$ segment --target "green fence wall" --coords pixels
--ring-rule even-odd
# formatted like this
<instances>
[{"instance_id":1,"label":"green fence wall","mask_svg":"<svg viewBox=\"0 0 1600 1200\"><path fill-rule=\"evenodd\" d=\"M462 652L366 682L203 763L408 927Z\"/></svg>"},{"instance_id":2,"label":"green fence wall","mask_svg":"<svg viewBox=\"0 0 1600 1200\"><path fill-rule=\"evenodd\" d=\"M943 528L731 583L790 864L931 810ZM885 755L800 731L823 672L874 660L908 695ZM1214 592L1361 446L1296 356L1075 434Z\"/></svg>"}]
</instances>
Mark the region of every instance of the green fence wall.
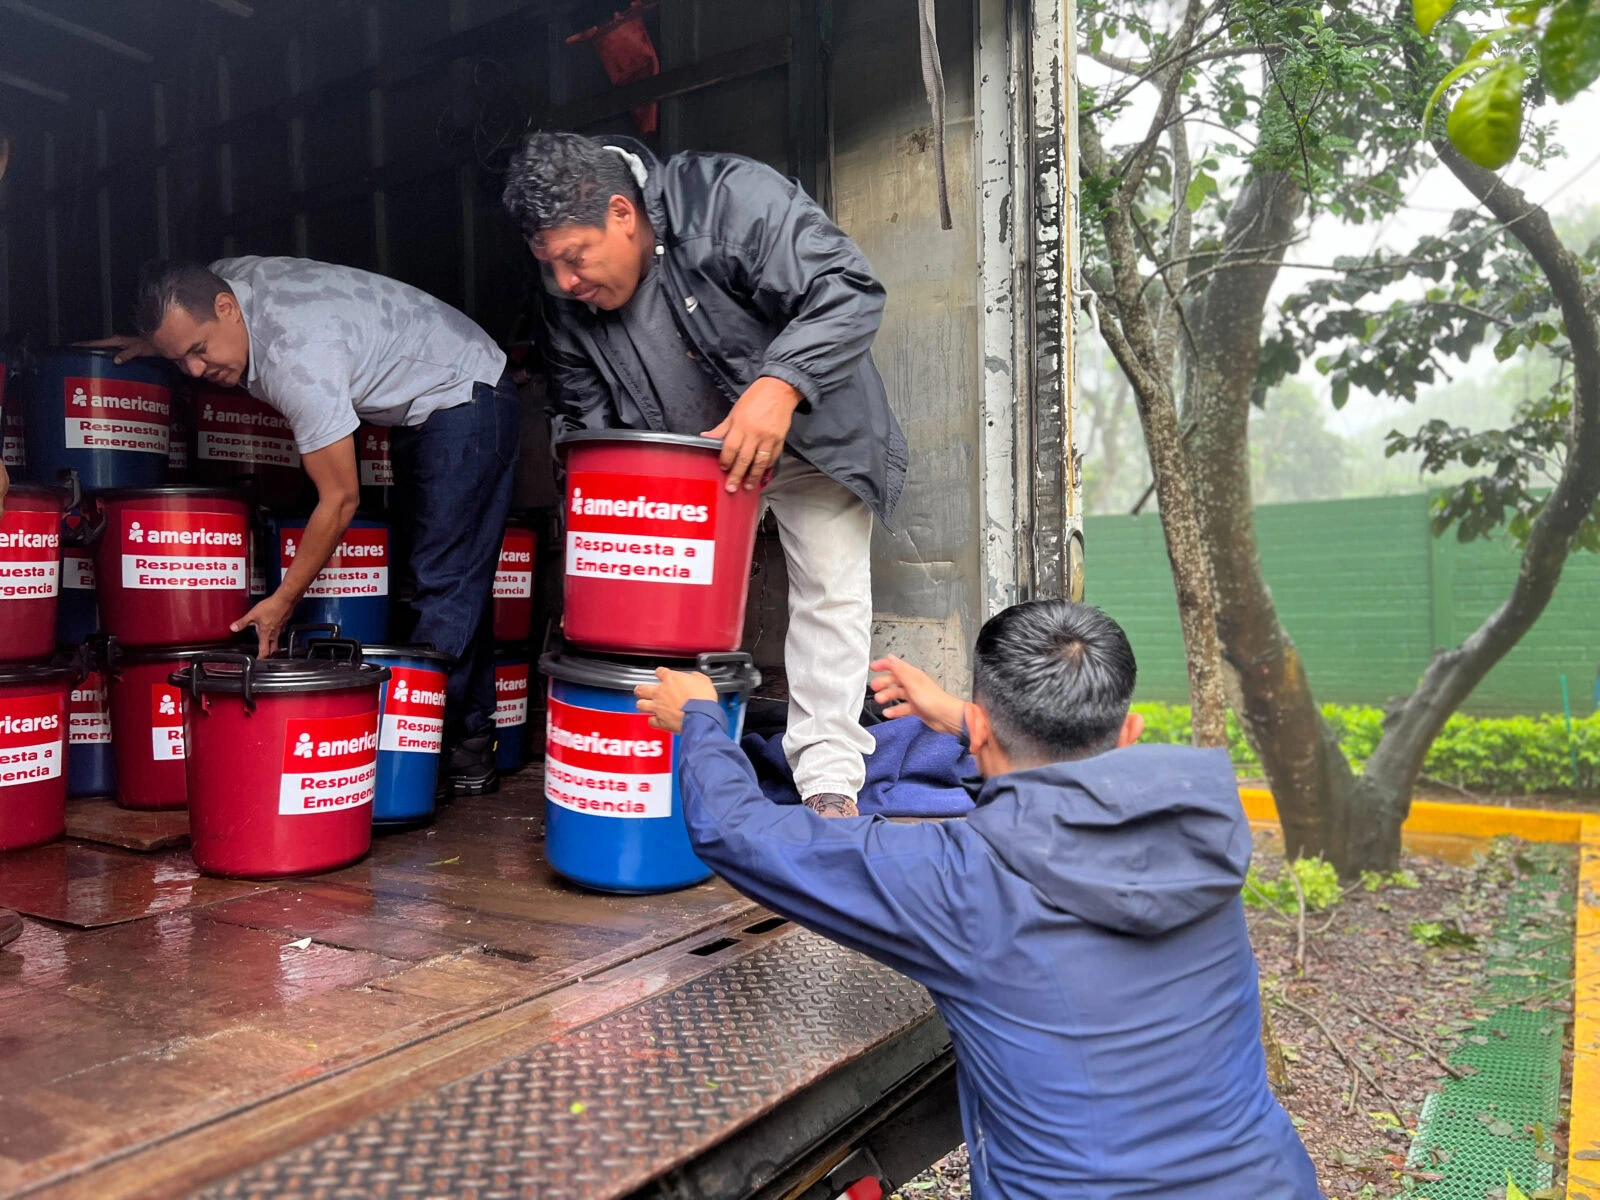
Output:
<instances>
[{"instance_id":1,"label":"green fence wall","mask_svg":"<svg viewBox=\"0 0 1600 1200\"><path fill-rule=\"evenodd\" d=\"M1281 617L1306 662L1315 693L1322 702L1377 705L1411 691L1434 649L1457 645L1505 598L1518 570L1519 553L1507 540L1458 543L1452 533L1436 540L1429 532L1427 495L1261 506L1255 515L1263 568ZM1126 628L1139 659L1139 700L1188 701L1178 620L1158 515L1087 517L1085 532L1087 600L1104 608ZM1462 711L1486 715L1561 711L1560 675L1567 674L1575 713L1590 713L1600 646L1600 556L1577 551L1569 560L1552 602L1535 627L1478 687Z\"/></svg>"}]
</instances>

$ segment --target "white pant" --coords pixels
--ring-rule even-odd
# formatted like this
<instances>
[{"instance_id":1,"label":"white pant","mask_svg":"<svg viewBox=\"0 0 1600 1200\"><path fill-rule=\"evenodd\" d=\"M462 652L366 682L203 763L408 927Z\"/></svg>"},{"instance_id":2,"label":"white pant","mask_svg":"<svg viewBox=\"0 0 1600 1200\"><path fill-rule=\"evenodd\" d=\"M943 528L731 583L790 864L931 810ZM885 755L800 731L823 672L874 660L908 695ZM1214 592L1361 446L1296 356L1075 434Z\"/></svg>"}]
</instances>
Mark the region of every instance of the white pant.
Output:
<instances>
[{"instance_id":1,"label":"white pant","mask_svg":"<svg viewBox=\"0 0 1600 1200\"><path fill-rule=\"evenodd\" d=\"M859 722L871 660L872 605L870 554L873 513L861 499L796 456L786 453L764 499L777 521L787 566L789 586L785 665L789 688L789 708L784 750L802 800L828 792L855 798L865 780L864 757L876 744Z\"/></svg>"}]
</instances>

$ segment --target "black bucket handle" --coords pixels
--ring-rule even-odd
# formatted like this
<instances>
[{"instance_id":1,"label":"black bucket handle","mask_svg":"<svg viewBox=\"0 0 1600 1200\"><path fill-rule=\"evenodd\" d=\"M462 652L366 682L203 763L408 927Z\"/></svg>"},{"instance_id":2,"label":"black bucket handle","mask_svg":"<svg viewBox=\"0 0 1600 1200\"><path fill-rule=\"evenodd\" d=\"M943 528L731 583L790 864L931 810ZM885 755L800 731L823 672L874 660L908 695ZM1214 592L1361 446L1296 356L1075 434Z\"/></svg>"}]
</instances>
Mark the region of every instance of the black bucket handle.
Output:
<instances>
[{"instance_id":1,"label":"black bucket handle","mask_svg":"<svg viewBox=\"0 0 1600 1200\"><path fill-rule=\"evenodd\" d=\"M743 690L752 690L760 685L761 677L748 654L741 652L707 652L699 654L696 659L696 670L709 676L719 667L738 667L738 676Z\"/></svg>"},{"instance_id":2,"label":"black bucket handle","mask_svg":"<svg viewBox=\"0 0 1600 1200\"><path fill-rule=\"evenodd\" d=\"M253 686L254 656L240 651L220 650L193 661L190 667L189 688L191 698L198 703L202 702L200 683L205 674L205 663L226 663L239 665L241 669L241 690L243 701L248 711L254 711L256 706Z\"/></svg>"},{"instance_id":3,"label":"black bucket handle","mask_svg":"<svg viewBox=\"0 0 1600 1200\"><path fill-rule=\"evenodd\" d=\"M284 644L286 657L295 658L303 638L308 646L301 656L310 657L309 643L313 634L325 634L329 639L341 639L341 625L335 621L324 623L306 623L291 625L286 629L286 638Z\"/></svg>"},{"instance_id":4,"label":"black bucket handle","mask_svg":"<svg viewBox=\"0 0 1600 1200\"><path fill-rule=\"evenodd\" d=\"M336 636L319 638L307 643L307 659L316 658L326 658L335 662L345 662L354 667L361 667L363 659L362 645L358 640Z\"/></svg>"}]
</instances>

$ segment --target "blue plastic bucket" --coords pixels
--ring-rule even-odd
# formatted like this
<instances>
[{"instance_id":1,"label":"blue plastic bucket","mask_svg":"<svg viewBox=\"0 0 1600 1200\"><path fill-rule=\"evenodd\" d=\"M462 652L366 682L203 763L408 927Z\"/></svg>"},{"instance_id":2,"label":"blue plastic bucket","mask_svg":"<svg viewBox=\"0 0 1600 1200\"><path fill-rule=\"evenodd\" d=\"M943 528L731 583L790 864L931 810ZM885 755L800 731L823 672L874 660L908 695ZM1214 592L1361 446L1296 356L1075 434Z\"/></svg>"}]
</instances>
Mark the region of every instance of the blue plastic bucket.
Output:
<instances>
[{"instance_id":1,"label":"blue plastic bucket","mask_svg":"<svg viewBox=\"0 0 1600 1200\"><path fill-rule=\"evenodd\" d=\"M115 769L109 701L109 676L102 655L83 647L62 646L59 653L81 664L84 676L72 686L68 698L67 793L68 797L111 796L116 792Z\"/></svg>"},{"instance_id":2,"label":"blue plastic bucket","mask_svg":"<svg viewBox=\"0 0 1600 1200\"><path fill-rule=\"evenodd\" d=\"M294 623L337 624L345 637L365 643L384 643L388 640L391 548L390 526L382 522L357 517L350 525L335 552L293 611ZM272 548L269 554L269 584L276 590L304 538L305 518L272 520Z\"/></svg>"},{"instance_id":3,"label":"blue plastic bucket","mask_svg":"<svg viewBox=\"0 0 1600 1200\"><path fill-rule=\"evenodd\" d=\"M637 660L549 652L540 661L540 669L550 680L546 743L546 852L551 868L580 885L607 892L648 893L674 890L703 881L712 873L693 853L684 822L676 776L677 738L652 727L636 707L634 687L655 681L653 666ZM749 656L741 653L705 654L696 663L668 662L675 669L703 671L713 679L736 740L742 730L746 698L761 680Z\"/></svg>"},{"instance_id":4,"label":"blue plastic bucket","mask_svg":"<svg viewBox=\"0 0 1600 1200\"><path fill-rule=\"evenodd\" d=\"M62 470L73 469L83 489L148 488L164 484L168 467L173 377L167 367L142 359L116 365L112 351L65 347L36 355L26 390L25 430L27 469L36 480L54 480Z\"/></svg>"},{"instance_id":5,"label":"blue plastic bucket","mask_svg":"<svg viewBox=\"0 0 1600 1200\"><path fill-rule=\"evenodd\" d=\"M380 724L373 820L379 824L405 824L425 821L433 816L442 742L447 675L453 659L426 646L363 645L363 660L390 668L391 676L380 693Z\"/></svg>"},{"instance_id":6,"label":"blue plastic bucket","mask_svg":"<svg viewBox=\"0 0 1600 1200\"><path fill-rule=\"evenodd\" d=\"M0 349L0 459L15 483L24 479L25 455L23 410L25 391L24 367L20 357Z\"/></svg>"},{"instance_id":7,"label":"blue plastic bucket","mask_svg":"<svg viewBox=\"0 0 1600 1200\"><path fill-rule=\"evenodd\" d=\"M65 645L82 643L99 631L99 618L95 587L95 558L93 549L87 546L64 544L61 568L61 588L58 601L56 635L58 643Z\"/></svg>"},{"instance_id":8,"label":"blue plastic bucket","mask_svg":"<svg viewBox=\"0 0 1600 1200\"><path fill-rule=\"evenodd\" d=\"M497 649L495 657L495 681L496 703L495 714L496 736L495 767L500 774L510 774L524 767L528 760L528 716L530 692L530 660L525 654L507 649Z\"/></svg>"}]
</instances>

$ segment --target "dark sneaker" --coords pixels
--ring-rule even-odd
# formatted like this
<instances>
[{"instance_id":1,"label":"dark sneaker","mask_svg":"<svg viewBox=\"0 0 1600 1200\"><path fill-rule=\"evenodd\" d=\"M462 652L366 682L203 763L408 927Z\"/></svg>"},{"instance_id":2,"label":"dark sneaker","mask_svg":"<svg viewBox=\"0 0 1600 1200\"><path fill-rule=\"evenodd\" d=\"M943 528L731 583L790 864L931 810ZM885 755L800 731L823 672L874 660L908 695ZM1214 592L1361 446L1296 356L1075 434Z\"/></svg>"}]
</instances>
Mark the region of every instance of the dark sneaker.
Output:
<instances>
[{"instance_id":1,"label":"dark sneaker","mask_svg":"<svg viewBox=\"0 0 1600 1200\"><path fill-rule=\"evenodd\" d=\"M446 781L451 795L458 796L483 795L497 790L498 783L494 760L495 736L492 732L461 739L451 747L442 766L442 774Z\"/></svg>"},{"instance_id":2,"label":"dark sneaker","mask_svg":"<svg viewBox=\"0 0 1600 1200\"><path fill-rule=\"evenodd\" d=\"M824 817L854 817L859 815L857 804L853 798L840 794L822 793L804 799L805 806Z\"/></svg>"}]
</instances>

